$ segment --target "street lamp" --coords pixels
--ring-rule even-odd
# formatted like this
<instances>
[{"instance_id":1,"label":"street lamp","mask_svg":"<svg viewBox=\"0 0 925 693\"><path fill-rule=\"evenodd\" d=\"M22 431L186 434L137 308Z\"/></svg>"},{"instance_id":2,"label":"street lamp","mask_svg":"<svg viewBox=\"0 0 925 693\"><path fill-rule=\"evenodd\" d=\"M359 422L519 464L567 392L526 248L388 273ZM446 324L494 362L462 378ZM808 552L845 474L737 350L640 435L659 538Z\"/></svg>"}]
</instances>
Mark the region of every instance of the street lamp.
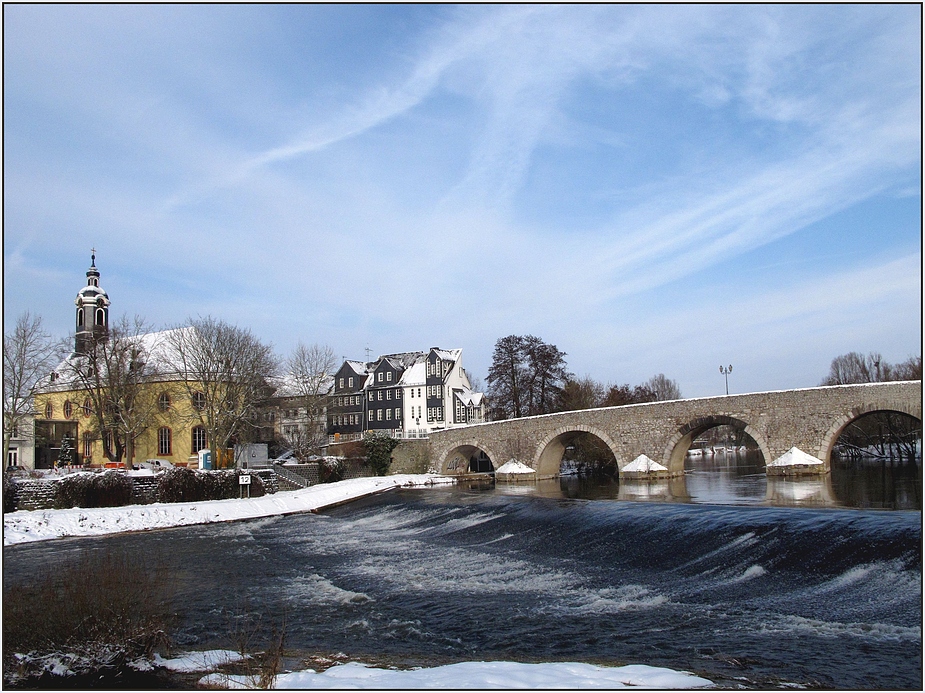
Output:
<instances>
[{"instance_id":1,"label":"street lamp","mask_svg":"<svg viewBox=\"0 0 925 693\"><path fill-rule=\"evenodd\" d=\"M733 367L730 364L727 368L721 365L719 368L720 372L725 376L726 396L729 394L728 383L728 376L732 371Z\"/></svg>"}]
</instances>

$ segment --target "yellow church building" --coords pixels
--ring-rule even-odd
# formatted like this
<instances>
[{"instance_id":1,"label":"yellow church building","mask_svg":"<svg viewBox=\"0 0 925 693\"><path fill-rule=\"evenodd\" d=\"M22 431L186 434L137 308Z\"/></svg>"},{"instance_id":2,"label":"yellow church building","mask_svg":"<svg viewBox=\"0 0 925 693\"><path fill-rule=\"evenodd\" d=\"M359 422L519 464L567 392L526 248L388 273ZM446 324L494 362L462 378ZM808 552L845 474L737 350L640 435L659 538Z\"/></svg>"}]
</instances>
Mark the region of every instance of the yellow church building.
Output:
<instances>
[{"instance_id":1,"label":"yellow church building","mask_svg":"<svg viewBox=\"0 0 925 693\"><path fill-rule=\"evenodd\" d=\"M92 387L93 360L91 352L97 342L106 341L110 332L109 317L110 299L99 283L100 274L93 254L86 284L76 295L75 349L50 375L35 398L35 465L37 469L55 467L62 455L62 445L73 450L72 454L64 453L75 465L95 467L120 467L153 459L165 460L176 466L198 467L201 451L209 449L209 441L200 416L205 397L177 372L170 355L170 330L134 336L133 354L137 353L144 371L133 395L132 427L120 426L118 431L101 424L97 409L106 399L105 388ZM231 456L218 451L223 463L231 462Z\"/></svg>"}]
</instances>

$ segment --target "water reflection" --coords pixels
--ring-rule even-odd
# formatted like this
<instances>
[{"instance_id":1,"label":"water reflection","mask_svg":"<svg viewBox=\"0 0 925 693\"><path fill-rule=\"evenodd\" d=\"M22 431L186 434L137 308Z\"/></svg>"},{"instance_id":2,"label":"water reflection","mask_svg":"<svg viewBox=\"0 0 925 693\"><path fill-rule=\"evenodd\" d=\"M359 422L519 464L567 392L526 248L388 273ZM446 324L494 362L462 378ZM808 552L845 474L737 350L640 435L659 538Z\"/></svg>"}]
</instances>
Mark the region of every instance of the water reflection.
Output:
<instances>
[{"instance_id":1,"label":"water reflection","mask_svg":"<svg viewBox=\"0 0 925 693\"><path fill-rule=\"evenodd\" d=\"M767 477L760 453L756 451L719 451L714 454L690 456L686 461L684 476L647 481L638 479L621 481L612 476L565 476L555 479L532 482L483 482L482 488L494 487L496 492L557 498L580 498L594 500L646 501L730 505L758 505L792 507L834 507L922 510L922 476L921 463L890 464L875 460L833 461L831 475L788 477Z\"/></svg>"}]
</instances>

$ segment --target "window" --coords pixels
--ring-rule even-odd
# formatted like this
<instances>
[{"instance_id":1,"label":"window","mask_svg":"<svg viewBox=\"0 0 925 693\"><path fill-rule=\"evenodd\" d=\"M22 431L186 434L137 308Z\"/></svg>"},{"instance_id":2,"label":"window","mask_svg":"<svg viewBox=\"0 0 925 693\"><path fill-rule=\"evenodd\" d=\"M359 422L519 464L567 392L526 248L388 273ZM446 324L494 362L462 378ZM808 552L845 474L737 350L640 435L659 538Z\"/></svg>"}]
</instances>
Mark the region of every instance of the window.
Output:
<instances>
[{"instance_id":1,"label":"window","mask_svg":"<svg viewBox=\"0 0 925 693\"><path fill-rule=\"evenodd\" d=\"M47 402L45 406L45 419L49 419L53 418L54 408L53 410L53 405L51 402Z\"/></svg>"},{"instance_id":2,"label":"window","mask_svg":"<svg viewBox=\"0 0 925 693\"><path fill-rule=\"evenodd\" d=\"M70 419L73 413L73 405L70 400L64 402L63 410L65 418Z\"/></svg>"},{"instance_id":3,"label":"window","mask_svg":"<svg viewBox=\"0 0 925 693\"><path fill-rule=\"evenodd\" d=\"M380 409L381 410L377 410L377 420L380 421L382 420L382 410Z\"/></svg>"},{"instance_id":4,"label":"window","mask_svg":"<svg viewBox=\"0 0 925 693\"><path fill-rule=\"evenodd\" d=\"M163 427L158 430L158 454L161 455L168 456L172 455L172 436L171 429L167 427Z\"/></svg>"},{"instance_id":5,"label":"window","mask_svg":"<svg viewBox=\"0 0 925 693\"><path fill-rule=\"evenodd\" d=\"M199 411L205 410L206 403L206 399L204 394L200 392L195 392L192 396L192 404L195 409Z\"/></svg>"},{"instance_id":6,"label":"window","mask_svg":"<svg viewBox=\"0 0 925 693\"><path fill-rule=\"evenodd\" d=\"M110 451L111 453L115 451L115 437L113 432L111 429L107 429L103 434L104 450Z\"/></svg>"},{"instance_id":7,"label":"window","mask_svg":"<svg viewBox=\"0 0 925 693\"><path fill-rule=\"evenodd\" d=\"M351 376L348 380L348 386L351 388L355 387L354 386L354 378L352 377Z\"/></svg>"},{"instance_id":8,"label":"window","mask_svg":"<svg viewBox=\"0 0 925 693\"><path fill-rule=\"evenodd\" d=\"M368 399L369 401L373 401L373 393L370 391L368 394Z\"/></svg>"},{"instance_id":9,"label":"window","mask_svg":"<svg viewBox=\"0 0 925 693\"><path fill-rule=\"evenodd\" d=\"M18 465L18 449L14 448L10 448L8 452L7 462L8 466L13 467Z\"/></svg>"},{"instance_id":10,"label":"window","mask_svg":"<svg viewBox=\"0 0 925 693\"><path fill-rule=\"evenodd\" d=\"M392 380L392 375L393 375L391 371L388 371L386 375L386 380L389 382L393 381Z\"/></svg>"},{"instance_id":11,"label":"window","mask_svg":"<svg viewBox=\"0 0 925 693\"><path fill-rule=\"evenodd\" d=\"M395 398L396 400L401 399L401 395L402 391L400 389L395 391Z\"/></svg>"},{"instance_id":12,"label":"window","mask_svg":"<svg viewBox=\"0 0 925 693\"><path fill-rule=\"evenodd\" d=\"M378 392L377 398L380 402L382 399L382 392L380 389Z\"/></svg>"},{"instance_id":13,"label":"window","mask_svg":"<svg viewBox=\"0 0 925 693\"><path fill-rule=\"evenodd\" d=\"M386 417L385 415L386 420L391 420L392 418L392 409L390 408L385 410Z\"/></svg>"},{"instance_id":14,"label":"window","mask_svg":"<svg viewBox=\"0 0 925 693\"><path fill-rule=\"evenodd\" d=\"M391 400L392 398L392 391L390 390L389 389L386 393L386 398L387 400Z\"/></svg>"},{"instance_id":15,"label":"window","mask_svg":"<svg viewBox=\"0 0 925 693\"><path fill-rule=\"evenodd\" d=\"M378 382L382 382L383 380L383 373L381 372L380 371L377 375L377 380Z\"/></svg>"},{"instance_id":16,"label":"window","mask_svg":"<svg viewBox=\"0 0 925 693\"><path fill-rule=\"evenodd\" d=\"M193 454L197 453L201 450L209 448L205 429L201 426L195 426L191 432L191 447Z\"/></svg>"},{"instance_id":17,"label":"window","mask_svg":"<svg viewBox=\"0 0 925 693\"><path fill-rule=\"evenodd\" d=\"M92 411L92 407L91 400L87 397L84 401L82 408L83 416L85 417L89 417Z\"/></svg>"},{"instance_id":18,"label":"window","mask_svg":"<svg viewBox=\"0 0 925 693\"><path fill-rule=\"evenodd\" d=\"M93 437L91 432L84 432L82 438L82 453L85 460L91 458L92 454L92 447Z\"/></svg>"},{"instance_id":19,"label":"window","mask_svg":"<svg viewBox=\"0 0 925 693\"><path fill-rule=\"evenodd\" d=\"M165 412L169 410L171 406L171 399L168 393L164 392L159 395L158 402L158 407L161 412Z\"/></svg>"},{"instance_id":20,"label":"window","mask_svg":"<svg viewBox=\"0 0 925 693\"><path fill-rule=\"evenodd\" d=\"M341 389L345 388L344 387L344 378L339 378L338 384L338 388Z\"/></svg>"},{"instance_id":21,"label":"window","mask_svg":"<svg viewBox=\"0 0 925 693\"><path fill-rule=\"evenodd\" d=\"M372 410L369 410L368 413L368 421L372 423L373 419L374 414Z\"/></svg>"},{"instance_id":22,"label":"window","mask_svg":"<svg viewBox=\"0 0 925 693\"><path fill-rule=\"evenodd\" d=\"M400 411L401 411L400 408L395 408L395 419L398 420L401 418Z\"/></svg>"},{"instance_id":23,"label":"window","mask_svg":"<svg viewBox=\"0 0 925 693\"><path fill-rule=\"evenodd\" d=\"M414 391L413 387L410 391L411 395L411 398L414 398Z\"/></svg>"},{"instance_id":24,"label":"window","mask_svg":"<svg viewBox=\"0 0 925 693\"><path fill-rule=\"evenodd\" d=\"M84 317L84 313L83 308L77 308L77 330L79 331L83 325Z\"/></svg>"},{"instance_id":25,"label":"window","mask_svg":"<svg viewBox=\"0 0 925 693\"><path fill-rule=\"evenodd\" d=\"M105 326L105 311L101 308L96 309L96 317L95 324L98 326Z\"/></svg>"}]
</instances>

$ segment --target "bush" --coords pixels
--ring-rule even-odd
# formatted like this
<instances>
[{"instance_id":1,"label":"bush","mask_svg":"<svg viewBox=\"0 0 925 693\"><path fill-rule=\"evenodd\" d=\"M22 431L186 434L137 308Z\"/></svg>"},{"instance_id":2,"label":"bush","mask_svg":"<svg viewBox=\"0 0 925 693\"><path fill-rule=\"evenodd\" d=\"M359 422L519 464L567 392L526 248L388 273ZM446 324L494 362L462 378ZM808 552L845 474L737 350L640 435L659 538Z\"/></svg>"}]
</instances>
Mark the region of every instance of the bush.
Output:
<instances>
[{"instance_id":1,"label":"bush","mask_svg":"<svg viewBox=\"0 0 925 693\"><path fill-rule=\"evenodd\" d=\"M97 669L140 656L150 656L152 652L167 645L167 630L172 621L172 582L162 561L152 562L150 557L108 552L102 555L92 550L76 561L72 561L47 572L42 580L25 584L8 584L5 576L3 598L3 637L4 677L6 684L25 679L48 683L47 668L52 658L65 656L83 661L83 668Z\"/></svg>"},{"instance_id":2,"label":"bush","mask_svg":"<svg viewBox=\"0 0 925 693\"><path fill-rule=\"evenodd\" d=\"M387 435L380 433L367 434L364 440L364 446L366 453L366 458L368 464L377 476L383 476L388 472L391 461L391 453L394 448L398 446L399 441Z\"/></svg>"},{"instance_id":3,"label":"bush","mask_svg":"<svg viewBox=\"0 0 925 693\"><path fill-rule=\"evenodd\" d=\"M3 500L3 513L12 512L16 511L16 505L17 501L16 496L16 484L9 472L5 472L3 475L3 486L2 490Z\"/></svg>"},{"instance_id":4,"label":"bush","mask_svg":"<svg viewBox=\"0 0 925 693\"><path fill-rule=\"evenodd\" d=\"M166 471L159 478L157 496L159 502L169 503L227 499L240 497L241 492L238 477L247 471L242 470L196 471L184 468L175 468ZM265 489L261 480L256 474L251 474L250 497L257 497L265 495Z\"/></svg>"},{"instance_id":5,"label":"bush","mask_svg":"<svg viewBox=\"0 0 925 693\"><path fill-rule=\"evenodd\" d=\"M132 480L124 474L114 470L110 470L100 474L75 474L64 477L57 485L55 493L54 507L59 509L75 507L88 508L123 506L131 503L132 493Z\"/></svg>"}]
</instances>

